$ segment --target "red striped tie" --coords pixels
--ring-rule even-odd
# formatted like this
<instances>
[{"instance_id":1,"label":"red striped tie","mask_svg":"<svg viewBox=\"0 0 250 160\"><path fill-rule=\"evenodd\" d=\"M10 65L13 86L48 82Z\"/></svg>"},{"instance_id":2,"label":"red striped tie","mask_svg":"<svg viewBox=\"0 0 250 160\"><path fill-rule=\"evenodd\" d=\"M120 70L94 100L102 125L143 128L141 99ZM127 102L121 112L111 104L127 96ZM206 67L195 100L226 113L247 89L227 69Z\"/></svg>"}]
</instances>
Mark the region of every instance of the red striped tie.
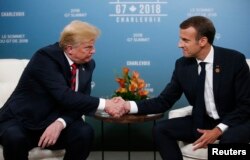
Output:
<instances>
[{"instance_id":1,"label":"red striped tie","mask_svg":"<svg viewBox=\"0 0 250 160\"><path fill-rule=\"evenodd\" d=\"M76 83L76 72L78 67L77 64L74 63L70 66L72 67L71 74L71 89L75 91Z\"/></svg>"}]
</instances>

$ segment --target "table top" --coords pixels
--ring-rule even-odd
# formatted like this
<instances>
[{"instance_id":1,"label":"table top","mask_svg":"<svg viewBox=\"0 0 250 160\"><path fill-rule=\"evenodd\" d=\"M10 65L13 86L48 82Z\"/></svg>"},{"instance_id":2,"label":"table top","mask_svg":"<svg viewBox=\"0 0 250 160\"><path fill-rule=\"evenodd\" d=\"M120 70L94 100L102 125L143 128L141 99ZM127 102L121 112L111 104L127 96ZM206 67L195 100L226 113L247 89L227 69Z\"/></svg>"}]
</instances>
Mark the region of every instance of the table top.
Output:
<instances>
[{"instance_id":1,"label":"table top","mask_svg":"<svg viewBox=\"0 0 250 160\"><path fill-rule=\"evenodd\" d=\"M165 115L163 113L155 114L142 115L130 114L123 115L123 116L119 118L115 118L111 116L104 112L97 112L94 117L97 119L101 120L105 122L118 123L136 123L150 121L156 120L161 118Z\"/></svg>"}]
</instances>

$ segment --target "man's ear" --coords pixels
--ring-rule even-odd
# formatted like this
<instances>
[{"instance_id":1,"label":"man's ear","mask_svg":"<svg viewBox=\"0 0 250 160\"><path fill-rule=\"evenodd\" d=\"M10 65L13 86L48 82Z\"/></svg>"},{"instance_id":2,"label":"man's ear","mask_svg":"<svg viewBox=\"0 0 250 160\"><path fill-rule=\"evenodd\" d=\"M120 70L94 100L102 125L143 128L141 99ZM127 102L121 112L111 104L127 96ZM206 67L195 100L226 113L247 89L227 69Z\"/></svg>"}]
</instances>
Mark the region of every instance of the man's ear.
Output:
<instances>
[{"instance_id":1,"label":"man's ear","mask_svg":"<svg viewBox=\"0 0 250 160\"><path fill-rule=\"evenodd\" d=\"M200 46L202 46L202 47L206 45L208 42L208 41L207 37L201 37L199 41Z\"/></svg>"},{"instance_id":2,"label":"man's ear","mask_svg":"<svg viewBox=\"0 0 250 160\"><path fill-rule=\"evenodd\" d=\"M65 52L70 55L71 55L73 47L71 46L73 45L67 45L65 48Z\"/></svg>"}]
</instances>

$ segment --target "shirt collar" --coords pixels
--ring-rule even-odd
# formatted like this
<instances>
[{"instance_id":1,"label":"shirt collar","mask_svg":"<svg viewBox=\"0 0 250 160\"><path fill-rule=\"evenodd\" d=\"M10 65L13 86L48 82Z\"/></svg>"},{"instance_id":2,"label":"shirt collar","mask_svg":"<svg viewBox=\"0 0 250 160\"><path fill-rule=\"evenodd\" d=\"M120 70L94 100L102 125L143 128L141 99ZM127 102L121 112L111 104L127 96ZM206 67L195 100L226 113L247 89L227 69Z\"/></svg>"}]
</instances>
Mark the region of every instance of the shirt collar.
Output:
<instances>
[{"instance_id":1,"label":"shirt collar","mask_svg":"<svg viewBox=\"0 0 250 160\"><path fill-rule=\"evenodd\" d=\"M67 55L64 51L64 54L70 66L74 63Z\"/></svg>"},{"instance_id":2,"label":"shirt collar","mask_svg":"<svg viewBox=\"0 0 250 160\"><path fill-rule=\"evenodd\" d=\"M196 60L198 64L201 62L205 62L209 64L213 64L214 58L214 49L212 45L211 48L207 56L203 61L196 59Z\"/></svg>"}]
</instances>

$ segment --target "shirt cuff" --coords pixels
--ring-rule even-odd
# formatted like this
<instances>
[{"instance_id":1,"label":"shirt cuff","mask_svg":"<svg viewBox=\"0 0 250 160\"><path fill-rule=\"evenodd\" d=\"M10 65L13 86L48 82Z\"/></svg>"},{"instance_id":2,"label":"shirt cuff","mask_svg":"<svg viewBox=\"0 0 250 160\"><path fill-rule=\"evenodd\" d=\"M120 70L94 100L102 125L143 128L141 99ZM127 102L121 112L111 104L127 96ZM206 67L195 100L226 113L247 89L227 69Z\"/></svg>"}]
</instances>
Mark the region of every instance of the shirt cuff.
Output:
<instances>
[{"instance_id":1,"label":"shirt cuff","mask_svg":"<svg viewBox=\"0 0 250 160\"><path fill-rule=\"evenodd\" d=\"M133 101L129 101L130 105L130 112L128 113L133 114L138 113L138 108L137 104Z\"/></svg>"},{"instance_id":2,"label":"shirt cuff","mask_svg":"<svg viewBox=\"0 0 250 160\"><path fill-rule=\"evenodd\" d=\"M97 110L99 111L103 111L105 108L106 100L102 98L100 98L99 103Z\"/></svg>"},{"instance_id":3,"label":"shirt cuff","mask_svg":"<svg viewBox=\"0 0 250 160\"><path fill-rule=\"evenodd\" d=\"M222 123L218 124L217 126L222 132L223 133L228 129L228 125L226 125Z\"/></svg>"},{"instance_id":4,"label":"shirt cuff","mask_svg":"<svg viewBox=\"0 0 250 160\"><path fill-rule=\"evenodd\" d=\"M59 118L55 121L58 121L62 123L64 128L66 127L66 122L63 120L65 119Z\"/></svg>"}]
</instances>

